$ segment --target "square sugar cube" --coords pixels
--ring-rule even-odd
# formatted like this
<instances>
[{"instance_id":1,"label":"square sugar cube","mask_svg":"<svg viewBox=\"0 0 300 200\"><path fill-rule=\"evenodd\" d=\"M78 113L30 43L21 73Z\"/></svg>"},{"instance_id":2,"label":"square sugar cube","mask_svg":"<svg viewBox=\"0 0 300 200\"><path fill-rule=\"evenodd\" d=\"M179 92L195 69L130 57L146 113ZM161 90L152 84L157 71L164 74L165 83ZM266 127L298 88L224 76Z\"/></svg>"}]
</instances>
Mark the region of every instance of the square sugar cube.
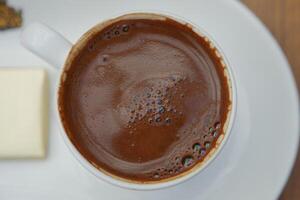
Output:
<instances>
[{"instance_id":1,"label":"square sugar cube","mask_svg":"<svg viewBox=\"0 0 300 200\"><path fill-rule=\"evenodd\" d=\"M8 159L21 158L44 158L46 153L48 125L48 80L46 71L42 69L13 69L5 68L0 70L0 158Z\"/></svg>"}]
</instances>

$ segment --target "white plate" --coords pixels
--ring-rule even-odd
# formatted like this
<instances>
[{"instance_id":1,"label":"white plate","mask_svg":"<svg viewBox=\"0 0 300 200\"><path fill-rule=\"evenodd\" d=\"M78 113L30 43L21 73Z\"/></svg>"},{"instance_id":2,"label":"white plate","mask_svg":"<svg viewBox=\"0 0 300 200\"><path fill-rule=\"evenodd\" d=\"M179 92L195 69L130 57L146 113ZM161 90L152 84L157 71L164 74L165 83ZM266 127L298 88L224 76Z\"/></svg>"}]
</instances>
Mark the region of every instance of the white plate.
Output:
<instances>
[{"instance_id":1,"label":"white plate","mask_svg":"<svg viewBox=\"0 0 300 200\"><path fill-rule=\"evenodd\" d=\"M19 30L0 32L0 66L44 66L49 69L52 84L51 93L52 97L51 106L49 146L49 153L47 159L41 160L0 161L0 200L15 199L30 200L51 199L119 199L133 200L138 199L161 199L218 200L222 199L235 200L267 200L276 199L284 186L294 161L297 149L299 136L299 112L296 88L289 66L282 52L275 41L261 23L239 2L232 0L149 1L121 1L115 0L97 1L71 0L34 1L26 0L16 0L9 2L22 8L26 24L33 21L42 21L55 28L72 41L74 41L91 26L112 15L132 10L155 10L166 11L183 17L201 26L218 42L233 67L237 79L238 101L238 110L236 123L229 141L221 153L211 165L193 179L175 187L157 191L144 192L121 189L98 180L79 165L65 146L60 135L54 111L54 95L55 83L58 74L45 63L21 47L18 40Z\"/></svg>"}]
</instances>

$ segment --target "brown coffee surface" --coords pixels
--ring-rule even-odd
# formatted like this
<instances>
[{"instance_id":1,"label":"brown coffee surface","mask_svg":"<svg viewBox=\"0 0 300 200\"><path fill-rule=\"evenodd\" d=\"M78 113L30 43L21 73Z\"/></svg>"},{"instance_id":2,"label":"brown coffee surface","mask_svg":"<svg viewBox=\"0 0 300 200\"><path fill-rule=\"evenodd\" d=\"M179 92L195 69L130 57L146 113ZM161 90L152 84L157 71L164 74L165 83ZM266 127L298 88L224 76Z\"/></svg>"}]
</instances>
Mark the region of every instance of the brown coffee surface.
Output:
<instances>
[{"instance_id":1,"label":"brown coffee surface","mask_svg":"<svg viewBox=\"0 0 300 200\"><path fill-rule=\"evenodd\" d=\"M156 20L134 19L136 20L121 20L107 27L93 36L72 62L64 82L60 87L59 94L60 115L65 129L72 142L84 157L96 167L118 177L134 181L149 182L170 178L187 171L197 164L201 163L210 150L214 147L219 136L223 134L222 130L227 117L230 104L228 86L220 60L211 48L206 40L195 33L187 26L178 23L170 19L164 21Z\"/></svg>"}]
</instances>

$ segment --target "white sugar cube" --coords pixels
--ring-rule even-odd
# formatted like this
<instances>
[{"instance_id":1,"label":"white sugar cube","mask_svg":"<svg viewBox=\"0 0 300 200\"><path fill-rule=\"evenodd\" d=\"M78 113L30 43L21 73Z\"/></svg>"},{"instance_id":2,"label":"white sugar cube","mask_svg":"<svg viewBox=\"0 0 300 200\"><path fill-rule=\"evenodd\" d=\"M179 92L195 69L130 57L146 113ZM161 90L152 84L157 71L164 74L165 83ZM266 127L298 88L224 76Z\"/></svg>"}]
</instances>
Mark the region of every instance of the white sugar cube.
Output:
<instances>
[{"instance_id":1,"label":"white sugar cube","mask_svg":"<svg viewBox=\"0 0 300 200\"><path fill-rule=\"evenodd\" d=\"M44 158L46 153L48 125L48 83L46 70L40 69L11 69L7 68L3 69L0 68L0 158L8 159L19 158Z\"/></svg>"}]
</instances>

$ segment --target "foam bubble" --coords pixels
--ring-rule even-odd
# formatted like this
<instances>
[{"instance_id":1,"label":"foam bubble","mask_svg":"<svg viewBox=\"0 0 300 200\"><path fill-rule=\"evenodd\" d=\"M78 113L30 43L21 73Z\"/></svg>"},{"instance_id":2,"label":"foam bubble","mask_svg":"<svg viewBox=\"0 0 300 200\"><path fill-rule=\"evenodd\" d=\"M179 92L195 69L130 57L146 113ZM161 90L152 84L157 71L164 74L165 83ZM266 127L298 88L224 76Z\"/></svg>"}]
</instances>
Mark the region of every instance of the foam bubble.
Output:
<instances>
[{"instance_id":1,"label":"foam bubble","mask_svg":"<svg viewBox=\"0 0 300 200\"><path fill-rule=\"evenodd\" d=\"M214 131L212 134L213 137L217 137L218 135L218 131Z\"/></svg>"},{"instance_id":2,"label":"foam bubble","mask_svg":"<svg viewBox=\"0 0 300 200\"><path fill-rule=\"evenodd\" d=\"M158 179L160 176L160 174L156 172L155 174L154 172L153 178Z\"/></svg>"},{"instance_id":3,"label":"foam bubble","mask_svg":"<svg viewBox=\"0 0 300 200\"><path fill-rule=\"evenodd\" d=\"M171 120L168 116L165 120L166 124L170 124L171 122Z\"/></svg>"},{"instance_id":4,"label":"foam bubble","mask_svg":"<svg viewBox=\"0 0 300 200\"><path fill-rule=\"evenodd\" d=\"M220 129L221 127L221 123L220 122L216 122L214 126L216 130L217 129Z\"/></svg>"},{"instance_id":5,"label":"foam bubble","mask_svg":"<svg viewBox=\"0 0 300 200\"><path fill-rule=\"evenodd\" d=\"M129 30L129 25L125 24L122 26L122 31L124 32L128 32Z\"/></svg>"},{"instance_id":6,"label":"foam bubble","mask_svg":"<svg viewBox=\"0 0 300 200\"><path fill-rule=\"evenodd\" d=\"M188 167L192 165L194 161L194 158L190 155L188 155L182 158L182 164L184 167Z\"/></svg>"},{"instance_id":7,"label":"foam bubble","mask_svg":"<svg viewBox=\"0 0 300 200\"><path fill-rule=\"evenodd\" d=\"M211 142L207 141L204 143L204 145L206 149L210 148L211 144Z\"/></svg>"},{"instance_id":8,"label":"foam bubble","mask_svg":"<svg viewBox=\"0 0 300 200\"><path fill-rule=\"evenodd\" d=\"M206 153L206 149L205 148L201 148L199 151L200 156L204 156Z\"/></svg>"},{"instance_id":9,"label":"foam bubble","mask_svg":"<svg viewBox=\"0 0 300 200\"><path fill-rule=\"evenodd\" d=\"M200 150L201 146L199 143L195 143L193 146L193 150L194 152L198 152Z\"/></svg>"},{"instance_id":10,"label":"foam bubble","mask_svg":"<svg viewBox=\"0 0 300 200\"><path fill-rule=\"evenodd\" d=\"M100 63L101 62L104 64L108 64L106 63L110 60L109 59L110 56L106 54L102 55L100 59L101 59Z\"/></svg>"},{"instance_id":11,"label":"foam bubble","mask_svg":"<svg viewBox=\"0 0 300 200\"><path fill-rule=\"evenodd\" d=\"M163 113L165 112L165 108L162 106L161 105L158 109L158 112L162 114Z\"/></svg>"}]
</instances>

